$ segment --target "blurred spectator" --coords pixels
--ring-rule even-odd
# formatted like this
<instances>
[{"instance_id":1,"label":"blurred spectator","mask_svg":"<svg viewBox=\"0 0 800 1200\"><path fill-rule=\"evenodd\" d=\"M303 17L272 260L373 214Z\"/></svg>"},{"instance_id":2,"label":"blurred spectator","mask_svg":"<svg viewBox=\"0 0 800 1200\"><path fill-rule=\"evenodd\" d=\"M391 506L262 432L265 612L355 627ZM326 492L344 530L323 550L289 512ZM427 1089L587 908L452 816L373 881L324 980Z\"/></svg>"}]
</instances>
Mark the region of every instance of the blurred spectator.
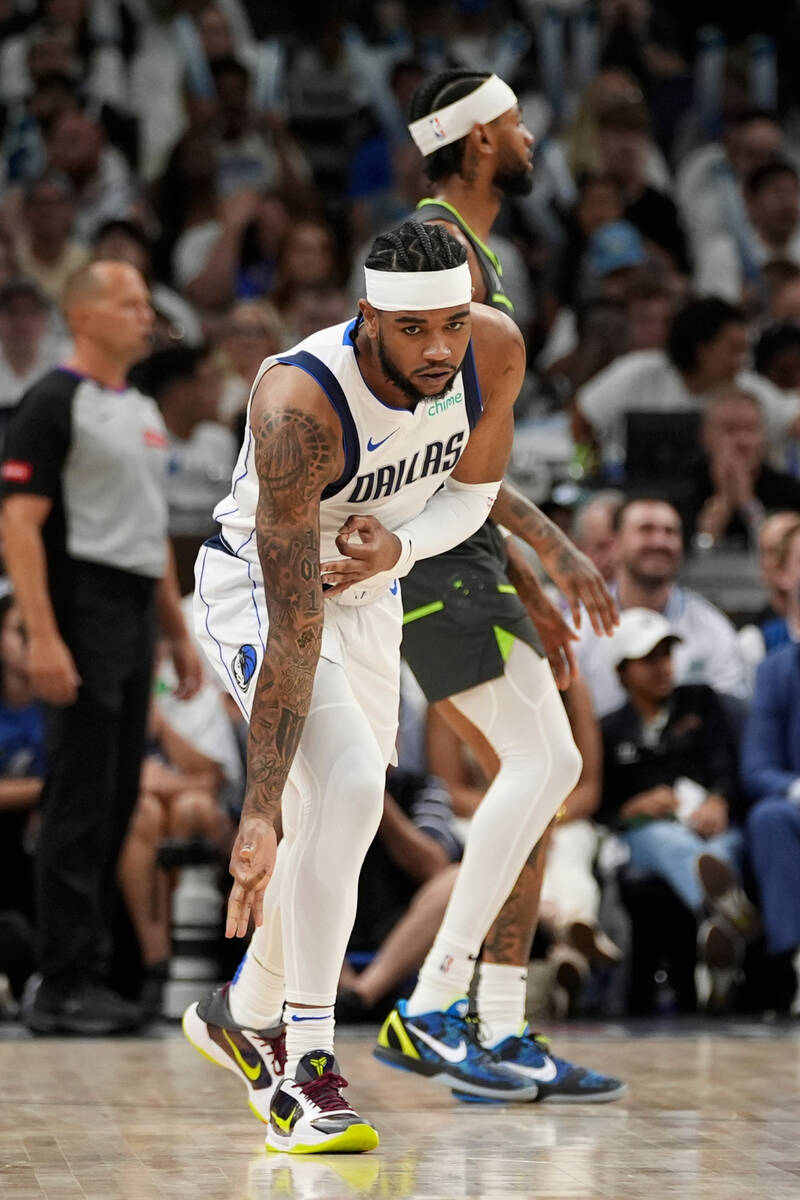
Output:
<instances>
[{"instance_id":1,"label":"blurred spectator","mask_svg":"<svg viewBox=\"0 0 800 1200\"><path fill-rule=\"evenodd\" d=\"M770 327L764 331L756 345L754 352L754 365L757 372L766 378L782 391L800 392L800 325L792 324L784 324Z\"/></svg>"},{"instance_id":2,"label":"blurred spectator","mask_svg":"<svg viewBox=\"0 0 800 1200\"><path fill-rule=\"evenodd\" d=\"M66 348L65 343L52 337L48 332L50 310L46 299L32 280L16 279L0 287L0 450L4 442L6 429L21 398L31 385L54 366Z\"/></svg>"},{"instance_id":3,"label":"blurred spectator","mask_svg":"<svg viewBox=\"0 0 800 1200\"><path fill-rule=\"evenodd\" d=\"M167 344L178 342L192 346L200 345L203 340L202 328L194 309L173 289L163 282L152 279L152 249L150 240L141 225L134 221L116 219L104 223L98 230L94 239L92 256L95 260L126 262L135 267L142 275L150 287L150 302L156 314L157 322L161 320L166 327Z\"/></svg>"},{"instance_id":4,"label":"blurred spectator","mask_svg":"<svg viewBox=\"0 0 800 1200\"><path fill-rule=\"evenodd\" d=\"M623 493L607 489L592 496L576 512L571 533L575 543L595 564L607 584L613 583L616 575L616 549L615 518L624 500Z\"/></svg>"},{"instance_id":5,"label":"blurred spectator","mask_svg":"<svg viewBox=\"0 0 800 1200\"><path fill-rule=\"evenodd\" d=\"M361 872L357 916L349 944L351 951L376 952L364 970L358 974L346 963L342 973L336 1008L338 1020L367 1019L381 1000L393 1001L394 989L419 969L441 922L455 877L455 864L461 855L461 844L453 829L449 794L440 780L390 767L384 801L384 815Z\"/></svg>"},{"instance_id":6,"label":"blurred spectator","mask_svg":"<svg viewBox=\"0 0 800 1200\"><path fill-rule=\"evenodd\" d=\"M219 343L223 373L222 393L219 406L219 420L233 427L237 418L244 413L255 377L263 361L291 345L291 338L276 309L268 301L244 301L234 306L223 326ZM326 327L324 323L316 328Z\"/></svg>"},{"instance_id":7,"label":"blurred spectator","mask_svg":"<svg viewBox=\"0 0 800 1200\"><path fill-rule=\"evenodd\" d=\"M646 180L646 170L648 118L643 102L626 100L603 108L597 113L597 142L601 170L617 183L621 195L625 220L636 227L650 248L654 248L671 268L686 275L690 272L686 240L675 205L667 194L652 187Z\"/></svg>"},{"instance_id":8,"label":"blurred spectator","mask_svg":"<svg viewBox=\"0 0 800 1200\"><path fill-rule=\"evenodd\" d=\"M616 578L614 592L620 609L645 608L663 615L682 640L676 647L674 673L677 684L705 683L719 693L743 702L747 697L747 679L733 626L720 611L698 594L675 583L684 555L681 522L677 511L662 498L628 498L616 514ZM575 650L580 671L592 695L596 714L601 717L624 702L624 692L615 669L615 638L599 638L585 621Z\"/></svg>"},{"instance_id":9,"label":"blurred spectator","mask_svg":"<svg viewBox=\"0 0 800 1200\"><path fill-rule=\"evenodd\" d=\"M775 323L788 323L800 326L800 269L775 284L770 300L768 315Z\"/></svg>"},{"instance_id":10,"label":"blurred spectator","mask_svg":"<svg viewBox=\"0 0 800 1200\"><path fill-rule=\"evenodd\" d=\"M700 948L710 966L733 967L742 956L741 936L756 933L756 916L737 880L744 849L741 831L734 827L739 792L736 745L721 703L711 688L703 685L675 686L672 648L682 640L666 617L649 609L627 608L613 639L613 662L628 700L602 719L604 766L602 820L616 828L629 850L632 869L664 878L697 919ZM716 912L713 921L707 921L709 909Z\"/></svg>"},{"instance_id":11,"label":"blurred spectator","mask_svg":"<svg viewBox=\"0 0 800 1200\"><path fill-rule=\"evenodd\" d=\"M37 856L41 983L26 999L23 1019L40 1032L110 1033L138 1025L142 1013L102 983L108 972L117 858L135 802L145 733L157 610L169 642L182 694L193 695L202 676L198 654L187 633L169 563L166 496L167 436L155 402L124 386L126 371L146 346L152 318L144 279L128 264L94 263L80 269L68 282L63 304L75 346L64 368L50 372L28 391L11 427L3 469L3 534L6 559L29 637L31 681L37 695L48 702L48 755Z\"/></svg>"},{"instance_id":12,"label":"blurred spectator","mask_svg":"<svg viewBox=\"0 0 800 1200\"><path fill-rule=\"evenodd\" d=\"M283 313L292 341L302 340L321 329L347 320L352 314L354 309L346 292L340 287L324 285L307 285L293 288Z\"/></svg>"},{"instance_id":13,"label":"blurred spectator","mask_svg":"<svg viewBox=\"0 0 800 1200\"><path fill-rule=\"evenodd\" d=\"M547 367L546 374L552 380L566 405L577 390L620 355L628 351L630 333L624 307L618 300L607 298L597 298L580 303L575 313L573 347ZM560 332L563 337L568 331L563 324ZM550 352L556 347L552 343Z\"/></svg>"},{"instance_id":14,"label":"blurred spectator","mask_svg":"<svg viewBox=\"0 0 800 1200\"><path fill-rule=\"evenodd\" d=\"M742 756L742 779L754 802L747 821L748 841L764 919L767 944L774 975L779 975L781 966L788 966L800 945L800 646L796 640L775 650L758 668L755 693L745 734ZM794 639L800 638L800 526L790 536L785 572L789 622ZM776 1007L787 1012L797 987L797 975L789 971L790 987L776 998Z\"/></svg>"},{"instance_id":15,"label":"blurred spectator","mask_svg":"<svg viewBox=\"0 0 800 1200\"><path fill-rule=\"evenodd\" d=\"M764 273L765 266L775 260L800 265L800 185L796 168L786 161L773 161L760 166L745 182L745 197L750 225L744 238L731 232L719 233L705 240L696 250L695 289L699 295L718 295L734 303L763 303L768 291Z\"/></svg>"},{"instance_id":16,"label":"blurred spectator","mask_svg":"<svg viewBox=\"0 0 800 1200\"><path fill-rule=\"evenodd\" d=\"M195 559L201 543L216 531L212 510L228 489L238 448L232 433L217 421L221 387L221 373L207 346L193 347L171 347L158 350L133 368L129 377L134 386L158 403L167 429L169 454L166 491L169 511L168 527L174 550L179 584L182 596L193 589Z\"/></svg>"},{"instance_id":17,"label":"blurred spectator","mask_svg":"<svg viewBox=\"0 0 800 1200\"><path fill-rule=\"evenodd\" d=\"M701 437L704 454L697 470L689 523L696 545L708 549L719 541L735 544L746 551L755 547L759 529L768 511L795 509L800 516L800 480L773 468L766 462L767 447L764 423L758 399L748 392L733 387L710 400L704 414Z\"/></svg>"},{"instance_id":18,"label":"blurred spectator","mask_svg":"<svg viewBox=\"0 0 800 1200\"><path fill-rule=\"evenodd\" d=\"M631 74L614 66L599 71L583 95L574 120L565 134L564 145L568 167L576 179L586 172L597 173L603 170L604 156L601 151L599 125L604 113L610 110L612 126L617 113L636 109L635 115L627 120L627 124L634 126L631 133L644 135L644 177L648 185L662 191L669 187L670 177L666 162L648 134L647 115L640 86ZM620 122L624 127L627 118L622 117ZM632 142L638 152L639 142Z\"/></svg>"},{"instance_id":19,"label":"blurred spectator","mask_svg":"<svg viewBox=\"0 0 800 1200\"><path fill-rule=\"evenodd\" d=\"M289 305L297 289L342 284L342 274L334 231L321 219L301 218L290 225L281 249L273 294L274 303L282 311Z\"/></svg>"},{"instance_id":20,"label":"blurred spectator","mask_svg":"<svg viewBox=\"0 0 800 1200\"><path fill-rule=\"evenodd\" d=\"M647 258L643 242L636 229L625 220L604 224L589 237L582 264L578 306L575 311L561 307L548 333L547 342L538 357L538 366L550 371L567 356L577 352L577 361L581 362L584 357L581 333L578 328L578 310L596 300L622 301L628 289L639 279ZM629 349L627 334L621 338L616 330L613 338L617 348L588 374L584 376L584 382L603 366ZM595 361L591 353L588 360Z\"/></svg>"},{"instance_id":21,"label":"blurred spectator","mask_svg":"<svg viewBox=\"0 0 800 1200\"><path fill-rule=\"evenodd\" d=\"M162 849L168 866L176 866L179 859L217 861L228 854L233 835L232 822L223 802L226 789L234 788L233 806L241 794L242 770L236 740L219 690L207 682L191 700L177 700L172 693L176 682L167 662L158 664L149 725L150 749L143 763L139 796L119 862L119 881L138 938L144 969L144 997L152 1009L158 1012L160 987L165 982L171 950L171 895L177 883L177 872L160 870L159 854Z\"/></svg>"},{"instance_id":22,"label":"blurred spectator","mask_svg":"<svg viewBox=\"0 0 800 1200\"><path fill-rule=\"evenodd\" d=\"M578 199L573 211L567 215L565 222L567 240L559 255L555 287L556 297L561 304L571 308L577 300L584 258L589 239L600 228L623 219L623 208L619 188L615 180L608 176L587 174L578 182Z\"/></svg>"},{"instance_id":23,"label":"blurred spectator","mask_svg":"<svg viewBox=\"0 0 800 1200\"><path fill-rule=\"evenodd\" d=\"M766 519L759 532L758 546L761 577L768 590L768 603L758 618L766 653L791 639L787 621L788 601L786 566L794 535L800 530L800 515L796 512L783 512L774 514Z\"/></svg>"},{"instance_id":24,"label":"blurred spectator","mask_svg":"<svg viewBox=\"0 0 800 1200\"><path fill-rule=\"evenodd\" d=\"M24 205L21 210L22 228L16 242L16 251L21 272L34 280L52 303L58 306L67 277L87 261L88 251L71 236L75 217L75 199L72 185L67 177L52 171L39 176L26 185L24 196Z\"/></svg>"},{"instance_id":25,"label":"blurred spectator","mask_svg":"<svg viewBox=\"0 0 800 1200\"><path fill-rule=\"evenodd\" d=\"M273 113L257 113L249 102L250 75L246 67L232 57L212 60L211 71L218 102L217 188L221 198L246 188L279 191L299 204L310 201L312 180L309 166L296 143L279 117Z\"/></svg>"},{"instance_id":26,"label":"blurred spectator","mask_svg":"<svg viewBox=\"0 0 800 1200\"><path fill-rule=\"evenodd\" d=\"M634 352L618 359L578 392L573 430L577 441L596 440L604 463L612 473L621 469L625 459L625 416L629 411L673 412L702 410L710 394L735 382L740 388L755 395L761 404L770 448L776 454L786 452L786 438L796 438L800 430L800 396L786 396L764 378L743 369L747 350L747 328L743 311L716 297L688 302L673 320L665 351Z\"/></svg>"},{"instance_id":27,"label":"blurred spectator","mask_svg":"<svg viewBox=\"0 0 800 1200\"><path fill-rule=\"evenodd\" d=\"M630 331L629 351L665 350L676 306L675 294L670 288L648 275L640 275L627 286L623 299Z\"/></svg>"},{"instance_id":28,"label":"blurred spectator","mask_svg":"<svg viewBox=\"0 0 800 1200\"><path fill-rule=\"evenodd\" d=\"M555 1008L564 1015L576 1004L580 987L588 977L592 966L620 961L621 952L599 925L601 890L593 870L600 838L592 819L600 804L602 772L602 748L599 728L593 713L590 692L578 677L562 695L576 743L582 756L582 767L580 779L557 813L547 845L547 857L541 893L540 922L551 931L555 943L547 954L554 968Z\"/></svg>"},{"instance_id":29,"label":"blurred spectator","mask_svg":"<svg viewBox=\"0 0 800 1200\"><path fill-rule=\"evenodd\" d=\"M695 251L702 249L707 239L717 234L732 234L738 239L746 234L747 222L743 190L744 183L758 168L779 156L782 150L782 132L772 113L751 109L730 117L726 122L722 142L713 142L687 154L678 171L676 187L681 216L690 234Z\"/></svg>"},{"instance_id":30,"label":"blurred spectator","mask_svg":"<svg viewBox=\"0 0 800 1200\"><path fill-rule=\"evenodd\" d=\"M79 242L89 244L100 226L109 219L130 217L137 203L137 188L122 154L115 148L106 144L102 129L96 121L80 111L72 110L57 116L47 131L46 141L49 167L66 175L72 183L75 192L76 210L73 232Z\"/></svg>"},{"instance_id":31,"label":"blurred spectator","mask_svg":"<svg viewBox=\"0 0 800 1200\"><path fill-rule=\"evenodd\" d=\"M19 608L10 594L0 598L0 972L9 978L13 994L19 999L25 982L35 967L35 942L32 925L34 914L31 818L39 800L45 769L44 728L41 707L35 701L28 671L26 638Z\"/></svg>"}]
</instances>

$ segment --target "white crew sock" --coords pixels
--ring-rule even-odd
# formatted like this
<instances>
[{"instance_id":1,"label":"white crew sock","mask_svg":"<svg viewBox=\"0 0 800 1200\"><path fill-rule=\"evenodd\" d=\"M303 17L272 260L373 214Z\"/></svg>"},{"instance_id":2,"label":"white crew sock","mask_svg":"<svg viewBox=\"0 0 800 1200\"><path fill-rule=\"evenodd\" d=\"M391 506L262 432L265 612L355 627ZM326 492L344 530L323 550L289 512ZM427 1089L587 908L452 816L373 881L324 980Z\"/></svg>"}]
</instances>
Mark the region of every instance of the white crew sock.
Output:
<instances>
[{"instance_id":1,"label":"white crew sock","mask_svg":"<svg viewBox=\"0 0 800 1200\"><path fill-rule=\"evenodd\" d=\"M521 1035L526 1021L526 998L527 970L523 967L481 962L479 968L479 976L477 992L477 1009L481 1024L485 1029L487 1045L495 1046L508 1037Z\"/></svg>"},{"instance_id":2,"label":"white crew sock","mask_svg":"<svg viewBox=\"0 0 800 1200\"><path fill-rule=\"evenodd\" d=\"M415 988L407 1003L407 1014L413 1016L434 1011L444 1011L455 1001L467 995L475 969L475 958L463 944L438 935L420 971Z\"/></svg>"},{"instance_id":3,"label":"white crew sock","mask_svg":"<svg viewBox=\"0 0 800 1200\"><path fill-rule=\"evenodd\" d=\"M294 1079L299 1061L309 1051L321 1050L328 1051L333 1057L334 1049L334 1033L335 1023L333 1006L325 1007L300 1007L287 1002L285 1008L286 1034L286 1057L285 1078Z\"/></svg>"},{"instance_id":4,"label":"white crew sock","mask_svg":"<svg viewBox=\"0 0 800 1200\"><path fill-rule=\"evenodd\" d=\"M283 972L278 973L265 966L256 958L251 945L242 960L228 992L228 1002L231 1014L237 1023L255 1031L273 1028L281 1023L285 989Z\"/></svg>"}]
</instances>

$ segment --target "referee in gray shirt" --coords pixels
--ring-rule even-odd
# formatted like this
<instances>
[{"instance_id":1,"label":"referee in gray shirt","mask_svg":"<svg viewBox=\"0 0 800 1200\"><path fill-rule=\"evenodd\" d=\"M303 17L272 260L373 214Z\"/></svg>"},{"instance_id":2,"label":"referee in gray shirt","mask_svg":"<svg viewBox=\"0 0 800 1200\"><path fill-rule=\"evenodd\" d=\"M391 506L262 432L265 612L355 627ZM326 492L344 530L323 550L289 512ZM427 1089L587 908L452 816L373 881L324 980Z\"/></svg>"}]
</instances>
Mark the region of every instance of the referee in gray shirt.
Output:
<instances>
[{"instance_id":1,"label":"referee in gray shirt","mask_svg":"<svg viewBox=\"0 0 800 1200\"><path fill-rule=\"evenodd\" d=\"M153 316L145 281L134 267L123 263L97 262L79 270L67 284L62 303L75 346L69 363L48 373L25 394L9 430L3 465L2 526L6 559L28 636L31 678L37 695L47 703L48 766L41 801L41 822L37 852L37 889L41 984L23 1007L23 1018L36 1032L110 1033L137 1025L141 1011L105 986L118 856L137 797L147 721L157 617L171 645L182 694L189 696L198 688L202 670L182 618L167 539L167 435L156 403L125 384L126 372L148 349Z\"/></svg>"}]
</instances>

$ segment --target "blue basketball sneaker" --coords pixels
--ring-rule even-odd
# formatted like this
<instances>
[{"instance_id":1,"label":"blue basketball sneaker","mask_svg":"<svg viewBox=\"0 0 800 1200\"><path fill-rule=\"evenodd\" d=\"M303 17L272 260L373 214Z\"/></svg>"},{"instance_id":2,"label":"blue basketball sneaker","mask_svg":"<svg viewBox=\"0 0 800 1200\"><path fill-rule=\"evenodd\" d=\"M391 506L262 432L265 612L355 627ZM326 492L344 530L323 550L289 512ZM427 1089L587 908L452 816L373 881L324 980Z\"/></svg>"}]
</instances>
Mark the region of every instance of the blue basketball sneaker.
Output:
<instances>
[{"instance_id":1,"label":"blue basketball sneaker","mask_svg":"<svg viewBox=\"0 0 800 1200\"><path fill-rule=\"evenodd\" d=\"M435 1011L411 1017L407 1013L407 1001L401 1000L383 1024L373 1053L376 1058L390 1066L418 1073L452 1088L468 1097L500 1101L527 1101L536 1098L537 1084L510 1064L502 1063L494 1052L482 1046L479 1040L476 1022L467 1018L468 1003L465 998L454 1003L445 1011Z\"/></svg>"},{"instance_id":2,"label":"blue basketball sneaker","mask_svg":"<svg viewBox=\"0 0 800 1200\"><path fill-rule=\"evenodd\" d=\"M628 1087L624 1082L570 1063L551 1054L547 1039L530 1032L527 1027L522 1035L509 1037L490 1050L492 1054L509 1069L536 1086L537 1092L533 1099L542 1103L603 1103L619 1099L627 1093ZM479 1098L459 1087L452 1090L456 1098L465 1102L476 1102Z\"/></svg>"}]
</instances>

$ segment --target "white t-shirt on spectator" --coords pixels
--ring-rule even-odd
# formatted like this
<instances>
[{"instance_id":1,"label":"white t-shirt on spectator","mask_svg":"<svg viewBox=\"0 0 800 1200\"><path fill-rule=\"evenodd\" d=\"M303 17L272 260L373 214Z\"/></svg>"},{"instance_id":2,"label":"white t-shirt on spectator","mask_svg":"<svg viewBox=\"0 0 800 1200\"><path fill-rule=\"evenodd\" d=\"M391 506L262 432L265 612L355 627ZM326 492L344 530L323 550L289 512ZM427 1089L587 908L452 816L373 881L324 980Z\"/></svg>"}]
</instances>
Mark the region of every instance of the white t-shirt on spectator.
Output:
<instances>
[{"instance_id":1,"label":"white t-shirt on spectator","mask_svg":"<svg viewBox=\"0 0 800 1200\"><path fill-rule=\"evenodd\" d=\"M749 698L749 673L743 658L735 628L723 613L698 593L675 585L672 589L664 614L683 641L675 644L672 652L676 685L705 683L721 694L744 700ZM624 704L627 698L611 659L611 638L597 636L584 614L576 655L580 673L589 689L598 719Z\"/></svg>"},{"instance_id":2,"label":"white t-shirt on spectator","mask_svg":"<svg viewBox=\"0 0 800 1200\"><path fill-rule=\"evenodd\" d=\"M213 508L228 490L239 446L230 430L214 422L201 422L194 430L190 438L185 440L169 434L169 472L167 480L167 495L169 510L169 532L171 536L208 536L217 530L212 515Z\"/></svg>"},{"instance_id":3,"label":"white t-shirt on spectator","mask_svg":"<svg viewBox=\"0 0 800 1200\"><path fill-rule=\"evenodd\" d=\"M634 351L617 359L579 390L576 399L579 410L592 427L605 463L623 463L625 456L625 415L632 411L661 412L701 411L706 397L690 393L680 374L662 350ZM780 391L766 379L750 371L742 371L736 379L740 387L756 396L761 405L774 462L778 465L783 461L789 428L800 413L800 397Z\"/></svg>"},{"instance_id":4,"label":"white t-shirt on spectator","mask_svg":"<svg viewBox=\"0 0 800 1200\"><path fill-rule=\"evenodd\" d=\"M174 694L177 681L173 665L167 657L159 663L156 675L159 707L167 722L195 749L218 764L227 783L238 786L242 783L242 762L231 720L224 706L223 694L212 683L204 682L197 694L189 700L178 699Z\"/></svg>"},{"instance_id":5,"label":"white t-shirt on spectator","mask_svg":"<svg viewBox=\"0 0 800 1200\"><path fill-rule=\"evenodd\" d=\"M172 265L173 278L177 289L181 291L202 273L207 264L214 246L222 231L222 223L216 220L209 220L190 227L178 239L173 250Z\"/></svg>"},{"instance_id":6,"label":"white t-shirt on spectator","mask_svg":"<svg viewBox=\"0 0 800 1200\"><path fill-rule=\"evenodd\" d=\"M736 304L741 302L745 282L740 251L736 240L728 234L720 233L705 240L697 249L695 260L694 291L701 296L716 295ZM784 249L778 252L766 245L754 230L750 231L749 246L754 264L762 267L775 260L788 261L800 266L800 226Z\"/></svg>"},{"instance_id":7,"label":"white t-shirt on spectator","mask_svg":"<svg viewBox=\"0 0 800 1200\"><path fill-rule=\"evenodd\" d=\"M40 378L67 357L71 344L68 340L55 337L45 336L41 341L36 359L30 369L22 375L18 375L11 367L0 348L0 409L10 408L17 404L28 389Z\"/></svg>"}]
</instances>

